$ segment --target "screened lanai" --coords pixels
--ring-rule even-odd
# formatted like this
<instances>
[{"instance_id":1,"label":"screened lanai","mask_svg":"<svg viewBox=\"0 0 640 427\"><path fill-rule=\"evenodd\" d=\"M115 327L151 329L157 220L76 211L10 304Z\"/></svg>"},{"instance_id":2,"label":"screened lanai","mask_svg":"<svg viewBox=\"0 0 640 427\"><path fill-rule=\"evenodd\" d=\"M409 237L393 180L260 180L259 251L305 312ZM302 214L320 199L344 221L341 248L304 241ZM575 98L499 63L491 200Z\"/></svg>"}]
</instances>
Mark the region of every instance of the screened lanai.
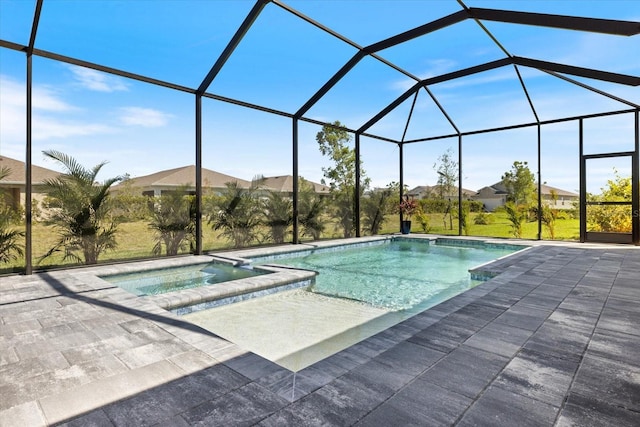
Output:
<instances>
[{"instance_id":1,"label":"screened lanai","mask_svg":"<svg viewBox=\"0 0 640 427\"><path fill-rule=\"evenodd\" d=\"M46 153L63 154L88 171L105 161L94 181L114 180L102 224L91 236L112 230L95 260L101 262L210 251L216 249L399 232L402 216L396 205L416 188L448 188L444 194L411 196L424 205L423 226L415 215L411 232L534 239L640 243L639 165L640 59L640 6L635 1L558 2L466 0L396 1L290 1L76 2L3 0L0 5L0 181L6 208L4 229L15 233L10 257L0 265L0 272L18 272L88 262L81 245L55 215L65 209L51 196L49 184L68 170ZM493 203L505 204L508 194L499 186L518 164L534 185L522 229L515 237L505 214L493 210ZM161 231L186 217L183 238L171 254ZM343 157L319 150L319 139L343 138ZM161 206L169 206L171 194L181 194L182 217L176 220ZM392 201L382 210L379 196L386 188ZM372 217L384 213L381 227L372 227ZM443 181L443 158L453 165ZM229 210L251 195L254 202ZM554 209L550 219L541 214L548 205Z\"/></svg>"}]
</instances>

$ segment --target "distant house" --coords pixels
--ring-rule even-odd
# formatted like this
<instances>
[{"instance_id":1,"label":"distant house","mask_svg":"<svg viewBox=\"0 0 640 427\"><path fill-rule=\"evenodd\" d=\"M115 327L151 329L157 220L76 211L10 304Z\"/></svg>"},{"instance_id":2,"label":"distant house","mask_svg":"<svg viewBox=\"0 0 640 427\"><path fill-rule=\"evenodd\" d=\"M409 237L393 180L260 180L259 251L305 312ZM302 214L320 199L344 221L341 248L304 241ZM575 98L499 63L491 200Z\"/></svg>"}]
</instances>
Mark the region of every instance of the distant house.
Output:
<instances>
[{"instance_id":1,"label":"distant house","mask_svg":"<svg viewBox=\"0 0 640 427\"><path fill-rule=\"evenodd\" d=\"M577 193L568 191L542 184L541 187L541 191L542 199L547 206L558 209L573 209L575 202L579 202L579 194ZM554 196L556 200L554 201Z\"/></svg>"},{"instance_id":2,"label":"distant house","mask_svg":"<svg viewBox=\"0 0 640 427\"><path fill-rule=\"evenodd\" d=\"M451 191L447 194L443 194L447 191L441 191L441 185L436 185L432 186L418 186L408 191L406 194L413 198L417 199L432 198L439 198L442 192L445 199L450 198L457 200L458 196L458 187L454 186L451 187ZM471 198L471 197L477 193L475 191L462 188L462 197L467 200Z\"/></svg>"},{"instance_id":3,"label":"distant house","mask_svg":"<svg viewBox=\"0 0 640 427\"><path fill-rule=\"evenodd\" d=\"M293 195L293 175L285 175L283 176L264 177L262 182L262 186L267 189L278 191L283 193L287 193L290 197ZM304 180L308 183L312 185L315 192L322 195L328 195L330 191L329 186L317 183L308 180Z\"/></svg>"},{"instance_id":4,"label":"distant house","mask_svg":"<svg viewBox=\"0 0 640 427\"><path fill-rule=\"evenodd\" d=\"M172 169L166 170L143 176L130 179L114 187L113 191L117 193L126 186L138 189L143 195L152 196L160 196L167 191L173 191L184 186L186 191L195 194L195 166L191 165ZM252 185L250 181L202 168L202 185L204 190L220 195L226 188L226 184L230 182L237 182L240 188L248 188ZM289 175L282 176L266 177L261 181L261 187L267 190L272 190L286 193L291 196L293 192L293 177ZM329 187L309 181L317 193L329 194Z\"/></svg>"},{"instance_id":5,"label":"distant house","mask_svg":"<svg viewBox=\"0 0 640 427\"><path fill-rule=\"evenodd\" d=\"M472 198L474 200L483 203L485 211L492 211L499 207L503 206L507 201L507 197L508 193L505 186L500 182L495 184L481 188Z\"/></svg>"},{"instance_id":6,"label":"distant house","mask_svg":"<svg viewBox=\"0 0 640 427\"><path fill-rule=\"evenodd\" d=\"M195 193L196 169L194 165L182 167L166 170L143 176L130 179L114 187L112 191L117 192L128 186L140 189L143 195L152 196L161 196L164 192L173 191L184 186L187 192ZM245 180L204 168L202 168L202 184L204 188L213 192L219 194L226 188L226 184L230 182L237 182L241 188L249 188L252 182Z\"/></svg>"},{"instance_id":7,"label":"distant house","mask_svg":"<svg viewBox=\"0 0 640 427\"><path fill-rule=\"evenodd\" d=\"M492 211L499 207L503 206L507 200L508 192L502 181L489 186L481 188L471 199L484 203L485 210ZM579 199L579 194L557 188L543 184L541 187L541 194L543 202L549 206L558 209L573 209L573 203ZM553 200L555 194L556 200Z\"/></svg>"},{"instance_id":8,"label":"distant house","mask_svg":"<svg viewBox=\"0 0 640 427\"><path fill-rule=\"evenodd\" d=\"M4 156L0 156L0 169L8 169L12 172L0 181L0 197L3 197L5 202L16 209L25 204L26 186L26 167L24 162ZM44 182L49 179L54 179L60 176L60 172L54 171L40 166L32 165L31 171L32 185L32 201L37 202L42 202L46 195Z\"/></svg>"}]
</instances>

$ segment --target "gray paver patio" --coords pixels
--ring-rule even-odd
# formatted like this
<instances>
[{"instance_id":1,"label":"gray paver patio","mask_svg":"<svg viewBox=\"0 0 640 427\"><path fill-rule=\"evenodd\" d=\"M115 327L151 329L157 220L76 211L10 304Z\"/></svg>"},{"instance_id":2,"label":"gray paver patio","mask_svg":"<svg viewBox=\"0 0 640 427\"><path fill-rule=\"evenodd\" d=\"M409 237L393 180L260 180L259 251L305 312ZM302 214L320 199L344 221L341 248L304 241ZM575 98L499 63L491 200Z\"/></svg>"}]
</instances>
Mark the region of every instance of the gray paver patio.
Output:
<instances>
[{"instance_id":1,"label":"gray paver patio","mask_svg":"<svg viewBox=\"0 0 640 427\"><path fill-rule=\"evenodd\" d=\"M180 426L197 425L382 425L594 426L599 425L638 426L640 417L640 248L570 244L556 245L538 244L523 253L497 261L488 268L499 275L471 290L304 369L295 374L187 322L158 306L151 298L139 298L97 279L90 268L0 278L0 426L30 426L57 424L73 426L154 425ZM110 271L118 271L118 266L105 266Z\"/></svg>"}]
</instances>

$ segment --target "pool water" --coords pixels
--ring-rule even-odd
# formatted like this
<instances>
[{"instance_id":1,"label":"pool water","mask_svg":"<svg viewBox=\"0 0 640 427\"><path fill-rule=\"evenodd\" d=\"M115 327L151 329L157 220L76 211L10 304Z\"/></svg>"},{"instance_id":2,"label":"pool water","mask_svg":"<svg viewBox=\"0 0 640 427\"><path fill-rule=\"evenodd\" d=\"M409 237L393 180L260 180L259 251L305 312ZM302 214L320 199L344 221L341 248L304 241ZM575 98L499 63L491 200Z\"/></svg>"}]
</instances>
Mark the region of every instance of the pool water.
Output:
<instances>
[{"instance_id":1,"label":"pool water","mask_svg":"<svg viewBox=\"0 0 640 427\"><path fill-rule=\"evenodd\" d=\"M471 279L468 269L517 251L514 247L499 247L481 248L438 245L426 242L415 242L399 240L367 247L351 248L329 251L318 251L298 256L296 254L276 260L279 264L313 270L319 272L314 285L307 290L324 295L355 300L375 307L394 311L411 309L433 298L440 298L444 295L453 296L479 283Z\"/></svg>"},{"instance_id":2,"label":"pool water","mask_svg":"<svg viewBox=\"0 0 640 427\"><path fill-rule=\"evenodd\" d=\"M269 273L258 269L238 268L224 263L213 263L192 265L188 266L149 270L133 273L105 276L101 278L139 296L160 294L207 285L220 283Z\"/></svg>"},{"instance_id":3,"label":"pool water","mask_svg":"<svg viewBox=\"0 0 640 427\"><path fill-rule=\"evenodd\" d=\"M369 245L344 246L254 259L254 263L274 263L319 271L314 286L276 293L258 298L184 315L185 319L202 327L248 350L295 372L313 364L471 288L481 282L471 280L469 269L524 248L516 246L493 247L480 244L475 247L445 246L426 241L393 240Z\"/></svg>"},{"instance_id":4,"label":"pool water","mask_svg":"<svg viewBox=\"0 0 640 427\"><path fill-rule=\"evenodd\" d=\"M469 269L525 248L511 245L486 245L480 241L460 241L395 238L355 244L269 255L251 259L255 269L236 268L221 263L162 269L102 278L138 295L151 295L223 282L265 273L260 264L277 264L319 272L312 285L288 291L273 287L268 295L211 308L195 306L181 315L186 320L202 327L236 344L242 348L264 357L292 371L296 372L471 288L481 282L470 279Z\"/></svg>"}]
</instances>

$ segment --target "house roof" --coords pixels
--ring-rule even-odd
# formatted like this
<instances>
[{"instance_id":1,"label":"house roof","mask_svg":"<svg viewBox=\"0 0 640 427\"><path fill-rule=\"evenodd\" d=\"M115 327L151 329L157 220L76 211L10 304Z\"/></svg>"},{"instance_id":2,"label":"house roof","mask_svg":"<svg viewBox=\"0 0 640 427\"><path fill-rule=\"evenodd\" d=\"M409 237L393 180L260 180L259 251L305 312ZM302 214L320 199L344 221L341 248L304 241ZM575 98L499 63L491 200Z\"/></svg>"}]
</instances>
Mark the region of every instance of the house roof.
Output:
<instances>
[{"instance_id":1,"label":"house roof","mask_svg":"<svg viewBox=\"0 0 640 427\"><path fill-rule=\"evenodd\" d=\"M195 165L191 165L182 167L160 171L152 174L129 179L127 184L136 187L177 187L185 185L194 185L196 178L196 170ZM251 185L250 181L245 180L204 168L202 168L202 185L206 188L224 188L228 182L237 182L242 188L247 188ZM120 184L113 189L115 189L124 184Z\"/></svg>"},{"instance_id":2,"label":"house roof","mask_svg":"<svg viewBox=\"0 0 640 427\"><path fill-rule=\"evenodd\" d=\"M280 176L264 177L263 184L267 188L282 192L293 192L293 175L283 175L285 176ZM323 194L325 193L329 193L329 187L325 185L314 182L312 181L304 180L314 186L313 187L315 192Z\"/></svg>"},{"instance_id":3,"label":"house roof","mask_svg":"<svg viewBox=\"0 0 640 427\"><path fill-rule=\"evenodd\" d=\"M407 192L407 194L412 195L418 195L428 193L433 193L438 194L440 191L440 185L437 184L433 186L418 186ZM476 191L462 188L462 192L464 196L471 196L476 194ZM458 187L452 185L451 190L453 195L458 195Z\"/></svg>"},{"instance_id":4,"label":"house roof","mask_svg":"<svg viewBox=\"0 0 640 427\"><path fill-rule=\"evenodd\" d=\"M11 171L9 175L0 181L2 184L25 185L25 163L21 161L4 156L0 156L0 168L7 168ZM57 178L62 173L32 164L31 172L32 170L32 184L36 185L39 184L43 184L45 180Z\"/></svg>"},{"instance_id":5,"label":"house roof","mask_svg":"<svg viewBox=\"0 0 640 427\"><path fill-rule=\"evenodd\" d=\"M477 192L479 193L484 190L488 189L494 193L492 194L499 195L504 195L508 194L508 192L505 185L504 185L502 181L501 181L494 184L484 187L483 187Z\"/></svg>"},{"instance_id":6,"label":"house roof","mask_svg":"<svg viewBox=\"0 0 640 427\"><path fill-rule=\"evenodd\" d=\"M552 190L559 196L575 197L579 197L579 194L577 193L561 189L544 184L542 184L541 187L541 193L544 195L550 195Z\"/></svg>"},{"instance_id":7,"label":"house roof","mask_svg":"<svg viewBox=\"0 0 640 427\"><path fill-rule=\"evenodd\" d=\"M580 197L577 193L561 189L544 184L542 184L540 189L542 195L550 195L552 190L559 196L574 197ZM509 194L506 187L501 181L492 185L481 188L478 193L485 189L489 189L492 190L494 195L504 195Z\"/></svg>"}]
</instances>

